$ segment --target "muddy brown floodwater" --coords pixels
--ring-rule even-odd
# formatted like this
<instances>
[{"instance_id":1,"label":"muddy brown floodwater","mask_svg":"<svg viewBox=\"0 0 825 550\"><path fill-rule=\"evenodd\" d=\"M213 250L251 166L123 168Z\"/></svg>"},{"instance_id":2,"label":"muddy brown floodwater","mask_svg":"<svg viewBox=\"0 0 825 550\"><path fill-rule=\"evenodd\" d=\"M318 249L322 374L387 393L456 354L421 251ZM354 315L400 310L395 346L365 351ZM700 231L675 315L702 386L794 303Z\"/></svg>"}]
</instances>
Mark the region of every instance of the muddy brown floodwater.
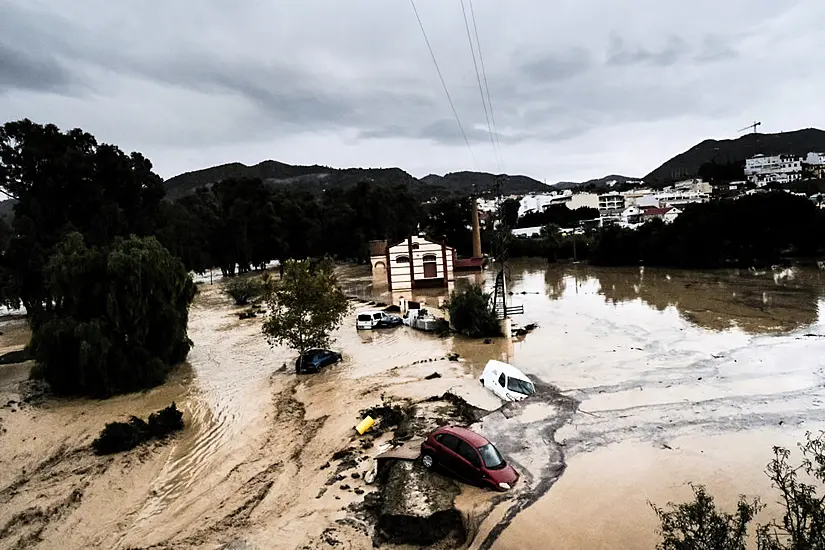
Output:
<instances>
[{"instance_id":1,"label":"muddy brown floodwater","mask_svg":"<svg viewBox=\"0 0 825 550\"><path fill-rule=\"evenodd\" d=\"M517 324L537 323L540 327L526 337L487 344L458 337L442 339L405 328L358 333L354 328L355 307L335 336L344 361L313 376L295 376L291 351L268 346L260 333L260 318L241 321L218 283L201 285L190 315L190 335L195 345L187 361L163 387L104 401L48 399L25 402L28 363L0 367L0 548L354 548L371 548L370 526L357 511L366 494L376 490L363 479L391 435L380 436L367 446L353 431L362 411L386 398L420 400L451 390L481 408L496 410L502 403L477 383L485 362L494 358L509 361L541 382L537 397L493 412L473 427L492 438L524 476L508 494L495 494L464 486L455 503L468 522L472 548L653 548L657 521L647 503L689 498L688 482L705 483L723 504L732 504L741 492L774 503L764 469L774 444L793 446L807 432L825 427L825 316L825 281L821 271L807 270L689 272L657 269L599 269L582 266L549 266L538 260L510 264L511 303L525 305ZM172 440L108 458L95 457L87 447L104 423L134 414L144 416L174 400L185 414L186 429ZM436 307L444 292L391 293L363 267L343 267L339 272L347 293L365 300L395 302L402 294ZM0 318L0 354L23 348L29 335L21 318ZM461 278L455 286L474 280L491 287L493 271ZM349 449L347 460L333 459L333 453ZM462 361L447 361L448 353L459 353ZM436 371L442 378L424 379Z\"/></svg>"}]
</instances>

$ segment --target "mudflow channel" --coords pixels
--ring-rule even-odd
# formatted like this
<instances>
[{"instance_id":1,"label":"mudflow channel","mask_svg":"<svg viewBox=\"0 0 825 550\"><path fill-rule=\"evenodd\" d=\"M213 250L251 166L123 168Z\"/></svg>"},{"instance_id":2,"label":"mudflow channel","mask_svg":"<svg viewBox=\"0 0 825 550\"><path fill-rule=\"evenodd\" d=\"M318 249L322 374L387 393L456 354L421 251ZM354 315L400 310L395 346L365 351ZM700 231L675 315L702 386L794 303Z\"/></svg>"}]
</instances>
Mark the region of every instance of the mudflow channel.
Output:
<instances>
[{"instance_id":1,"label":"mudflow channel","mask_svg":"<svg viewBox=\"0 0 825 550\"><path fill-rule=\"evenodd\" d=\"M455 504L467 519L471 548L651 548L655 543L655 519L647 503L687 498L689 481L706 483L724 505L743 493L774 502L762 472L773 444L790 445L825 424L822 406L825 333L823 278L819 271L710 272L546 266L543 262L513 262L510 271L511 303L525 305L517 324L537 323L540 327L525 337L484 343L455 337L442 339L403 328L356 333L353 312L335 336L345 361L313 376L295 377L290 351L267 346L260 333L260 318L240 321L217 283L203 285L191 312L190 335L195 345L185 366L161 389L101 402L80 400L21 403L21 389L29 364L0 366L0 405L15 400L15 407L0 409L0 500L0 548L282 548L371 548L370 527L353 512L374 488L362 480L390 435L362 450L352 429L364 409L388 399L423 400L449 390L491 413L473 427L494 441L524 476L515 489L502 495L464 486ZM86 447L103 423L133 414L145 415L173 400L183 409L188 428L170 442L106 459L93 456ZM539 382L537 397L504 407L477 382L488 359L508 360ZM348 293L364 299L394 303L400 296L362 268L343 268L340 275ZM344 484L329 476L342 466L331 460L333 452L358 448ZM434 307L445 294L431 289L410 297ZM25 330L7 322L3 331L20 337L3 349L23 346ZM462 278L455 286L474 280L491 287L492 272ZM446 361L448 353L459 353L461 361ZM435 371L441 378L424 380Z\"/></svg>"}]
</instances>

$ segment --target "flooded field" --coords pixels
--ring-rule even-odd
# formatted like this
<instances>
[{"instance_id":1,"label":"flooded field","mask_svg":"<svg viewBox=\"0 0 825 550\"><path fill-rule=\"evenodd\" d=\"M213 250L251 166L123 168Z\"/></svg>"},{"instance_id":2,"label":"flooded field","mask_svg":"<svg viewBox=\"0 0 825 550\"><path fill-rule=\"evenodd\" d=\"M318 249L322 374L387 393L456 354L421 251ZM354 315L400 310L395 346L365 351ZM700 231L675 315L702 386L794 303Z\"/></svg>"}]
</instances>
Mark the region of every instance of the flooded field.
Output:
<instances>
[{"instance_id":1,"label":"flooded field","mask_svg":"<svg viewBox=\"0 0 825 550\"><path fill-rule=\"evenodd\" d=\"M359 452L343 490L327 470L332 454L360 443L352 430L364 409L388 398L426 399L449 389L475 405L492 411L501 402L477 383L487 359L507 360L546 385L538 397L485 418L477 428L491 437L524 474L520 487L504 496L465 487L456 504L474 524L472 548L653 548L656 522L647 500L660 504L689 497L688 481L706 484L724 505L733 503L738 494L771 495L763 470L774 444L793 446L808 431L825 427L825 276L817 270L695 272L647 269L598 269L581 266L549 266L537 260L510 264L511 303L525 306L517 324L538 323L538 329L525 337L484 343L458 337L442 339L405 328L356 332L353 311L335 336L345 361L313 376L294 376L294 352L268 346L260 332L260 318L242 321L217 282L203 284L190 315L190 336L195 344L188 361L167 384L152 391L103 401L51 400L37 404L18 403L29 364L0 366L0 407L0 439L0 548L149 548L370 548L372 540L350 511L374 488L362 480L385 440ZM104 459L92 455L87 446L105 422L148 413L176 399L188 427L167 444ZM347 294L392 304L404 293L391 293L363 267L344 267L339 272ZM28 334L20 318L0 322L2 353L23 347ZM429 290L410 296L436 308L445 292ZM463 277L456 286L472 279L491 287L491 272ZM459 353L461 362L447 361L448 353ZM442 378L423 379L436 371Z\"/></svg>"}]
</instances>

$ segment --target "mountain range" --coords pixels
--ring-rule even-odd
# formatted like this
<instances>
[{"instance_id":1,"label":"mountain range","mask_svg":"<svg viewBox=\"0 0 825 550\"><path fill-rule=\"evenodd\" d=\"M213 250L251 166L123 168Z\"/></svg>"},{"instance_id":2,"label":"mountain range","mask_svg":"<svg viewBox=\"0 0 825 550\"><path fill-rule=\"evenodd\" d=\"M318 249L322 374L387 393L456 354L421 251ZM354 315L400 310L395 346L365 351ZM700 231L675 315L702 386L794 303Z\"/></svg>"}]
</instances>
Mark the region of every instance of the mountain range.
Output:
<instances>
[{"instance_id":1,"label":"mountain range","mask_svg":"<svg viewBox=\"0 0 825 550\"><path fill-rule=\"evenodd\" d=\"M825 131L810 128L796 131L771 134L752 133L730 140L706 140L667 161L641 179L618 175L611 175L583 182L560 182L550 185L523 175L495 175L487 173L466 171L450 173L443 176L432 174L419 179L398 168L354 168L338 169L320 165L302 166L267 160L251 166L236 162L185 173L166 180L167 197L174 200L227 178L259 178L271 187L318 193L330 187L353 185L364 180L379 185L402 185L420 200L466 195L472 193L489 194L494 188L498 176L503 194L521 194L565 190L582 190L601 191L612 188L625 189L643 184L661 188L677 180L698 177L700 167L707 163L743 163L745 159L757 154L788 154L803 156L810 152L825 152ZM0 201L0 216L10 216L14 201Z\"/></svg>"},{"instance_id":2,"label":"mountain range","mask_svg":"<svg viewBox=\"0 0 825 550\"><path fill-rule=\"evenodd\" d=\"M707 163L715 162L719 164L732 163L742 163L748 158L760 153L767 155L785 154L803 157L810 152L825 152L825 131L811 128L794 131L770 134L750 133L736 139L716 140L707 139L667 161L644 177L645 183L658 188L674 181L697 177L701 166Z\"/></svg>"}]
</instances>

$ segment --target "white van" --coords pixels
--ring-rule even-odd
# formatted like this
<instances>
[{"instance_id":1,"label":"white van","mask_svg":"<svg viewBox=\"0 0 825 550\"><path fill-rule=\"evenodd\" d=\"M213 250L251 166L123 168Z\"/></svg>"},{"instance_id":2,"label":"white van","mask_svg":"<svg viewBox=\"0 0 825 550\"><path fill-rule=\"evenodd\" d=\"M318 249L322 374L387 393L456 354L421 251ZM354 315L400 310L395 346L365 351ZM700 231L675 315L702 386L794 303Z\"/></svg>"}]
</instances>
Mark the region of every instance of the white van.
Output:
<instances>
[{"instance_id":1,"label":"white van","mask_svg":"<svg viewBox=\"0 0 825 550\"><path fill-rule=\"evenodd\" d=\"M535 393L535 387L528 377L523 373L512 365L496 360L489 360L485 367L480 380L483 386L491 391L504 401L519 401Z\"/></svg>"},{"instance_id":2,"label":"white van","mask_svg":"<svg viewBox=\"0 0 825 550\"><path fill-rule=\"evenodd\" d=\"M402 322L401 318L393 315L386 314L385 312L376 310L360 311L356 317L356 330L370 330L376 328L387 328L400 325Z\"/></svg>"}]
</instances>

